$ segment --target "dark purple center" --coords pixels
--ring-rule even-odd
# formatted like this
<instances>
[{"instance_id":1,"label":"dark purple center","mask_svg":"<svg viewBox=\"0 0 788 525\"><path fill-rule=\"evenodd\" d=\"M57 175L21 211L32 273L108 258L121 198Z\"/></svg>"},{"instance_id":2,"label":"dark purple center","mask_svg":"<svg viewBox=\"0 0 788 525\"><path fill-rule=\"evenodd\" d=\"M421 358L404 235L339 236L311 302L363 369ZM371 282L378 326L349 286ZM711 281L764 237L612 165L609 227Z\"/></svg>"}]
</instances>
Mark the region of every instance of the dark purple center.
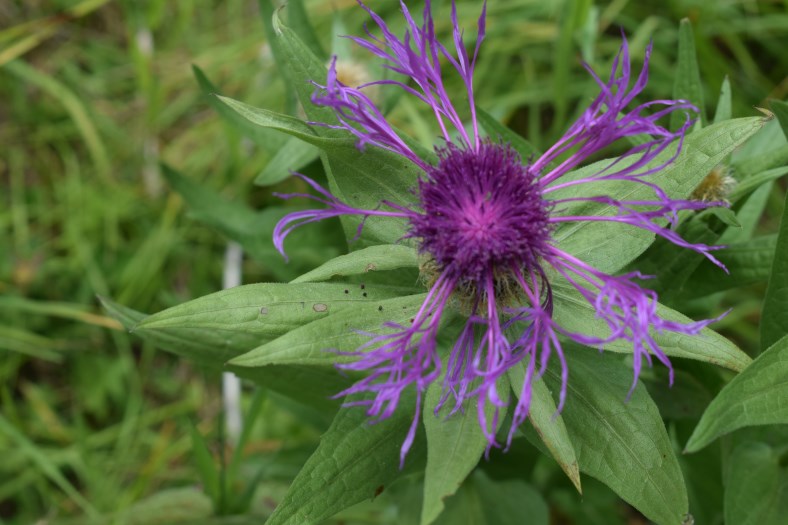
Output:
<instances>
[{"instance_id":1,"label":"dark purple center","mask_svg":"<svg viewBox=\"0 0 788 525\"><path fill-rule=\"evenodd\" d=\"M537 265L539 257L545 253L550 237L548 205L542 198L540 188L533 174L524 167L518 154L509 145L487 142L483 142L477 151L465 150L452 146L438 150L439 163L428 170L427 177L419 181L419 197L423 213L411 220L411 235L420 239L422 252L430 254L445 272L458 279L479 282L484 278L517 268L532 268Z\"/></svg>"}]
</instances>

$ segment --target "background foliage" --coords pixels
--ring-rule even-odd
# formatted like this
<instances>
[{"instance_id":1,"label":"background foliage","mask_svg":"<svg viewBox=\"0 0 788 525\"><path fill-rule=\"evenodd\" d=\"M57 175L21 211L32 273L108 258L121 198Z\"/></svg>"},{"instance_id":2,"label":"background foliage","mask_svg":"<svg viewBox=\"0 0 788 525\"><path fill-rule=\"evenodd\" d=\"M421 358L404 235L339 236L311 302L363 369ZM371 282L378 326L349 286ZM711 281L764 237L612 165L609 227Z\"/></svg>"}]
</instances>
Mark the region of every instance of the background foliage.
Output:
<instances>
[{"instance_id":1,"label":"background foliage","mask_svg":"<svg viewBox=\"0 0 788 525\"><path fill-rule=\"evenodd\" d=\"M190 2L85 0L0 2L0 183L4 191L0 227L0 455L0 520L10 523L258 523L272 512L331 421L332 404L311 411L270 390L248 388L244 401L248 416L241 447L232 446L221 432L219 376L210 362L184 361L155 349L155 341L128 335L118 319L135 324L144 312L155 312L220 289L223 255L229 238L245 247L244 282L287 281L346 250L345 239L330 226L304 229L287 244L293 263L286 266L270 244L271 229L285 209L269 192L293 187L284 177L297 157L306 171L319 170L313 150L296 146L281 135L251 127L208 93L219 92L260 107L297 113L295 96L281 79L265 29L272 4L261 1ZM786 97L788 5L778 1L672 2L503 0L490 2L488 37L477 75L479 104L540 148L551 143L587 98L591 81L580 65L581 58L604 72L619 44L621 26L638 54L651 38L655 49L647 97L664 99L679 88L703 103L706 123L722 112L741 118ZM716 437L741 426L764 423L724 414L724 399L744 395L747 377L731 381L703 418L715 420L689 439L700 415L734 374L684 362L675 387L668 391L662 369L644 381L665 419L674 446L702 451L681 458L680 466L689 482L690 507L698 523L768 523L784 510L751 510L757 496L785 491L785 430L780 426L744 429L703 448ZM687 288L669 288L668 304L691 316L735 308L716 328L754 356L780 338L780 309L760 314L770 272L786 193L779 177L788 157L786 142L775 119L741 150L733 175L756 175L772 170L764 183L734 207L742 227L724 232L723 241L736 244L727 262L745 269L735 287L720 293L717 275L701 263ZM644 519L602 484L584 476L582 499L554 462L524 445L482 463L447 506L438 523L506 523L506 512L491 516L487 499L511 501L557 523L642 523ZM348 0L292 2L282 16L318 56L326 59L330 50L364 62L331 34L359 32L365 16ZM419 519L421 493L414 475L337 517L345 523L403 523ZM429 116L405 98L390 101L394 123L428 146L432 140ZM698 69L677 53L682 18L690 19ZM475 1L460 4L460 16L470 29L479 7ZM399 20L393 1L375 8L388 20ZM786 351L778 344L767 357L784 364ZM338 390L331 378L319 378L327 394ZM306 401L324 400L323 391L303 392ZM95 296L112 297L108 315ZM224 343L207 339L208 350Z\"/></svg>"}]
</instances>

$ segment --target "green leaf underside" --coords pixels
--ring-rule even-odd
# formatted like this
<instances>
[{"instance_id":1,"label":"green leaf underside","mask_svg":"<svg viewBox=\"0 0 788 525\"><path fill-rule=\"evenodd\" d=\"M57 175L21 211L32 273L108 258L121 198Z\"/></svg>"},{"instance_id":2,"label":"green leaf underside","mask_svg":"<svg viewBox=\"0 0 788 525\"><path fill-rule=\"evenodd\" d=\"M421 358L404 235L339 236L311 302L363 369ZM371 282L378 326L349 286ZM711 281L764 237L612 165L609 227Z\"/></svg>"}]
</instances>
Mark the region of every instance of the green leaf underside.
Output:
<instances>
[{"instance_id":1,"label":"green leaf underside","mask_svg":"<svg viewBox=\"0 0 788 525\"><path fill-rule=\"evenodd\" d=\"M427 463L425 471L424 496L421 518L421 525L428 525L434 522L444 509L444 500L455 493L467 477L477 465L488 444L479 424L478 413L475 403L467 403L463 411L450 415L454 399L450 396L440 413L435 414L433 408L437 406L442 394L442 383L433 381L426 393L423 417L427 442ZM485 408L487 421L491 424L494 414L489 403ZM505 416L505 407L499 415L498 426L502 423ZM502 391L508 390L508 384L498 384Z\"/></svg>"},{"instance_id":2,"label":"green leaf underside","mask_svg":"<svg viewBox=\"0 0 788 525\"><path fill-rule=\"evenodd\" d=\"M531 391L531 400L529 409L528 418L535 431L555 460L571 481L578 492L582 494L582 488L578 462L573 444L561 415L557 413L557 407L549 389L541 377L536 375L532 378ZM508 370L508 375L514 393L519 399L526 372L526 363L522 362Z\"/></svg>"},{"instance_id":3,"label":"green leaf underside","mask_svg":"<svg viewBox=\"0 0 788 525\"><path fill-rule=\"evenodd\" d=\"M373 498L406 472L399 469L400 448L411 424L415 408L415 394L408 392L400 399L398 408L388 419L372 424L362 407L351 407L340 410L331 426L323 436L317 449L309 459L293 481L287 494L268 520L265 525L300 525L317 523L356 503ZM406 465L421 465L424 452L423 438L418 434L406 460ZM347 401L359 400L355 396Z\"/></svg>"},{"instance_id":4,"label":"green leaf underside","mask_svg":"<svg viewBox=\"0 0 788 525\"><path fill-rule=\"evenodd\" d=\"M661 333L653 331L652 336L663 351L670 357L679 357L702 361L736 371L742 371L752 360L732 342L707 327L696 336L666 331ZM551 284L553 288L554 310L553 319L565 329L571 332L600 337L607 337L610 333L609 327L603 319L596 317L596 310L573 286L563 281L553 280ZM692 322L688 317L659 303L657 307L658 315L667 320L685 323ZM633 353L631 342L619 340L604 345L605 350L618 353Z\"/></svg>"},{"instance_id":5,"label":"green leaf underside","mask_svg":"<svg viewBox=\"0 0 788 525\"><path fill-rule=\"evenodd\" d=\"M337 277L362 274L367 272L391 270L406 267L418 267L418 255L416 250L412 247L400 245L380 245L366 248L335 258L319 267L295 279L290 283L313 282L325 281Z\"/></svg>"},{"instance_id":6,"label":"green leaf underside","mask_svg":"<svg viewBox=\"0 0 788 525\"><path fill-rule=\"evenodd\" d=\"M761 350L766 349L788 333L788 273L788 195L787 195L781 221L768 285L763 304L760 322Z\"/></svg>"},{"instance_id":7,"label":"green leaf underside","mask_svg":"<svg viewBox=\"0 0 788 525\"><path fill-rule=\"evenodd\" d=\"M758 357L742 372L727 384L707 408L686 446L686 452L694 452L700 450L719 437L740 428L749 426L788 423L788 336L785 336Z\"/></svg>"},{"instance_id":8,"label":"green leaf underside","mask_svg":"<svg viewBox=\"0 0 788 525\"><path fill-rule=\"evenodd\" d=\"M337 352L351 352L370 340L368 333L379 334L397 331L392 328L384 327L382 323L389 322L399 323L404 326L413 318L424 301L426 294L418 294L384 300L372 301L367 304L359 304L340 312L334 313L294 329L276 339L230 361L231 365L242 367L256 367L289 364L293 365L332 366L336 363L354 361L355 357L338 355Z\"/></svg>"},{"instance_id":9,"label":"green leaf underside","mask_svg":"<svg viewBox=\"0 0 788 525\"><path fill-rule=\"evenodd\" d=\"M585 348L567 345L565 349L569 372L566 401L562 416L574 444L581 470L605 483L621 497L659 525L674 525L680 523L688 510L687 496L683 478L662 420L657 408L642 385L635 388L629 401L625 400L632 381L632 371L620 362ZM556 395L560 390L560 372L555 359L543 375L547 385Z\"/></svg>"},{"instance_id":10,"label":"green leaf underside","mask_svg":"<svg viewBox=\"0 0 788 525\"><path fill-rule=\"evenodd\" d=\"M724 502L725 523L740 525L782 525L788 513L788 470L781 468L779 453L764 443L747 441L735 448L729 460Z\"/></svg>"}]
</instances>

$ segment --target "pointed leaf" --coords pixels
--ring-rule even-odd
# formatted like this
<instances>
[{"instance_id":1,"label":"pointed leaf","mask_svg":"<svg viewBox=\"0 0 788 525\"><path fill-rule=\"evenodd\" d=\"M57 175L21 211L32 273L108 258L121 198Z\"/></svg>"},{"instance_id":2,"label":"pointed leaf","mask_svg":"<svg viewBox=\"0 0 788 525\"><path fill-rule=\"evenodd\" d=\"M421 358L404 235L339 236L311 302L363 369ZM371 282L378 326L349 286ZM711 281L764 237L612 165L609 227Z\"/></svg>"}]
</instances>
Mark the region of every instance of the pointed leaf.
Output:
<instances>
[{"instance_id":1,"label":"pointed leaf","mask_svg":"<svg viewBox=\"0 0 788 525\"><path fill-rule=\"evenodd\" d=\"M742 371L752 360L732 342L706 327L696 336L672 332L652 333L653 338L668 356L686 358L710 363L736 371ZM607 323L596 316L596 310L573 286L565 282L554 281L553 286L554 308L554 320L567 331L607 338L610 332ZM657 304L657 313L666 320L687 323L693 321L682 314L663 305ZM604 345L605 350L620 353L632 353L633 349L631 343L621 340Z\"/></svg>"},{"instance_id":2,"label":"pointed leaf","mask_svg":"<svg viewBox=\"0 0 788 525\"><path fill-rule=\"evenodd\" d=\"M262 283L236 287L218 292L184 303L147 317L133 328L140 335L153 334L177 336L201 342L189 357L223 363L238 354L239 349L247 350L259 345L261 340L272 339L313 321L365 304L377 306L377 302L383 299L400 296L403 289L379 285L371 285L364 291L353 289L344 284L325 283L277 284ZM205 352L196 349L205 348Z\"/></svg>"},{"instance_id":3,"label":"pointed leaf","mask_svg":"<svg viewBox=\"0 0 788 525\"><path fill-rule=\"evenodd\" d=\"M252 106L225 96L216 95L216 98L240 116L257 127L267 128L277 130L291 135L307 142L316 139L317 134L313 128L307 123L300 119L276 112Z\"/></svg>"},{"instance_id":4,"label":"pointed leaf","mask_svg":"<svg viewBox=\"0 0 788 525\"><path fill-rule=\"evenodd\" d=\"M324 417L332 415L338 406L338 402L330 398L347 387L350 383L335 370L318 367L289 366L250 369L238 368L233 371L238 375L249 379L268 389L270 389L319 411ZM135 332L145 340L164 350L195 360L199 363L218 368L223 366L227 358L243 353L259 343L259 336L248 339L232 339L228 341L228 347L222 352L216 352L208 330L191 332L186 325L174 330L152 330ZM113 302L106 298L99 298L107 312L129 329L136 326L148 316Z\"/></svg>"},{"instance_id":5,"label":"pointed leaf","mask_svg":"<svg viewBox=\"0 0 788 525\"><path fill-rule=\"evenodd\" d=\"M736 148L763 126L764 119L757 117L730 120L709 126L688 135L685 139L683 150L677 159L664 169L648 178L649 182L656 184L662 188L670 198L686 199L707 174L721 162ZM654 234L638 228L614 222L601 222L582 221L564 224L556 228L553 236L561 249L578 257L600 270L611 273L619 270L643 252L654 241ZM587 183L550 192L550 199L595 195L606 195L619 200L645 200L653 198L653 192L644 186L623 181ZM599 216L617 215L618 211L616 207L594 203L572 205L568 203L555 212L564 215ZM561 178L560 183L586 177L608 166L612 159L608 159L578 169ZM675 144L653 161L653 165L663 162L675 153Z\"/></svg>"},{"instance_id":6,"label":"pointed leaf","mask_svg":"<svg viewBox=\"0 0 788 525\"><path fill-rule=\"evenodd\" d=\"M421 518L421 525L428 525L434 522L444 509L444 500L455 493L478 463L488 444L480 426L478 411L476 406L466 406L463 411L450 415L453 405L451 396L440 412L436 414L432 408L437 406L442 394L442 383L432 382L426 393L423 417L427 441L427 462L424 485L424 497ZM500 413L498 423L502 423L505 413ZM486 414L488 422L492 420L493 413ZM507 384L500 387L504 391L509 388Z\"/></svg>"},{"instance_id":7,"label":"pointed leaf","mask_svg":"<svg viewBox=\"0 0 788 525\"><path fill-rule=\"evenodd\" d=\"M557 413L557 407L547 386L542 378L536 376L532 379L531 392L531 401L528 419L540 438L560 467L564 471L580 494L582 491L579 467L574 447L561 415ZM521 363L509 369L508 374L515 396L520 395L526 372L525 363Z\"/></svg>"},{"instance_id":8,"label":"pointed leaf","mask_svg":"<svg viewBox=\"0 0 788 525\"><path fill-rule=\"evenodd\" d=\"M619 361L582 347L568 344L565 350L569 372L566 401L562 416L577 451L580 470L604 482L622 498L659 525L677 525L688 511L687 496L683 478L670 441L657 408L642 385L637 385L627 403L627 393L631 385L632 371ZM560 390L560 371L554 361L543 376L548 386L556 393Z\"/></svg>"},{"instance_id":9,"label":"pointed leaf","mask_svg":"<svg viewBox=\"0 0 788 525\"><path fill-rule=\"evenodd\" d=\"M323 436L317 449L294 479L288 492L265 525L300 525L318 523L340 511L364 500L372 499L398 478L407 473L399 468L400 448L412 422L416 396L411 393L402 397L394 414L386 420L371 424L364 409L357 407L349 407L341 409L331 426ZM423 438L420 431L406 461L407 465L421 465L424 453Z\"/></svg>"},{"instance_id":10,"label":"pointed leaf","mask_svg":"<svg viewBox=\"0 0 788 525\"><path fill-rule=\"evenodd\" d=\"M788 355L788 336L781 339L762 354L749 366L724 387L706 410L686 446L686 452L693 452L701 449L719 437L740 428L749 426L788 423Z\"/></svg>"},{"instance_id":11,"label":"pointed leaf","mask_svg":"<svg viewBox=\"0 0 788 525\"><path fill-rule=\"evenodd\" d=\"M231 365L238 367L259 367L269 365L312 365L331 366L336 363L354 360L351 356L338 355L337 352L351 352L370 340L369 334L377 334L393 331L383 323L392 322L405 325L414 317L424 300L426 293L384 300L373 300L356 302L332 313L326 310L329 314L291 331L230 361ZM319 303L327 308L335 303ZM359 295L360 289L353 292Z\"/></svg>"}]
</instances>

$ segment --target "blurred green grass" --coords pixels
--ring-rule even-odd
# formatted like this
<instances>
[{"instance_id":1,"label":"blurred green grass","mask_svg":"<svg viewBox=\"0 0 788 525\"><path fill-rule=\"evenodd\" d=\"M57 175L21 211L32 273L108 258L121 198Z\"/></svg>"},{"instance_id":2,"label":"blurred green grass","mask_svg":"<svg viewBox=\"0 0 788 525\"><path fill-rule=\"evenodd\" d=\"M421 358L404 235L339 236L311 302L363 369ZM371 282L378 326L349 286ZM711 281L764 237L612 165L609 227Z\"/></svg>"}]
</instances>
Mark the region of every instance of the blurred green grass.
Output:
<instances>
[{"instance_id":1,"label":"blurred green grass","mask_svg":"<svg viewBox=\"0 0 788 525\"><path fill-rule=\"evenodd\" d=\"M197 421L201 431L215 436L220 407L218 377L162 354L132 338L99 309L96 293L143 312L155 311L219 289L225 241L218 232L194 221L180 196L168 188L159 165L164 162L227 199L261 208L276 203L267 189L254 188L252 183L282 145L245 139L210 108L190 69L196 63L222 92L255 105L281 110L292 108L265 41L256 1L246 0L183 2L116 0L0 2L0 186L4 191L0 219L0 452L6 460L0 462L0 520L16 523L75 516L100 517L126 508L165 487L194 486L197 474L190 455L189 420ZM734 116L750 115L771 98L783 100L788 93L788 3L782 1L729 0L718 2L675 0L669 2L494 0L489 5L488 33L476 79L479 104L542 147L552 142L594 89L580 62L581 58L603 72L618 48L622 27L640 61L647 41L655 41L648 98L668 98L673 90L678 21L687 16L693 25L704 90L705 115L711 115L724 77L731 79ZM266 422L255 430L250 452L307 442L316 432L299 424L273 400L266 400ZM306 8L324 49L331 49L335 11L349 33L358 33L365 18L352 0L307 0ZM759 288L732 291L721 300L738 306L723 326L742 346L756 339ZM403 98L391 116L396 125L428 143L432 135L429 115ZM245 282L272 280L278 275L274 264L247 258L244 267ZM773 231L782 205L782 190L770 194L761 231ZM460 2L459 15L472 35L479 2ZM388 20L398 20L394 1L375 8ZM440 30L446 32L448 19L441 18Z\"/></svg>"}]
</instances>

